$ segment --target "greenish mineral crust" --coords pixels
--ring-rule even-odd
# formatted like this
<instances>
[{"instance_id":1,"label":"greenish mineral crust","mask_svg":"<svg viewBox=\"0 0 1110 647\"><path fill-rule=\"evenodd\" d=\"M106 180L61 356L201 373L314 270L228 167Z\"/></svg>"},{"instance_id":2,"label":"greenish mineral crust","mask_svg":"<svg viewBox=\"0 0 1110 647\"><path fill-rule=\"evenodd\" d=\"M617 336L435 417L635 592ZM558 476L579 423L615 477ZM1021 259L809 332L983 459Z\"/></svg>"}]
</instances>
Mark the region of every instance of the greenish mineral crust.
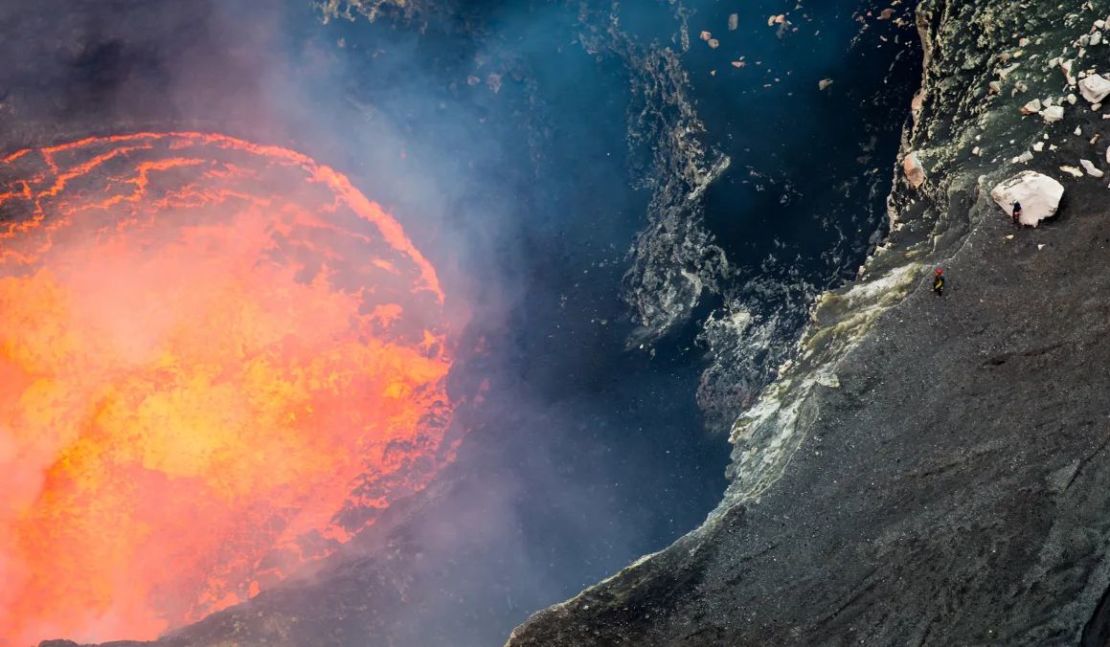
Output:
<instances>
[{"instance_id":1,"label":"greenish mineral crust","mask_svg":"<svg viewBox=\"0 0 1110 647\"><path fill-rule=\"evenodd\" d=\"M704 526L563 604L539 612L512 634L511 646L908 644L1105 645L1110 634L1110 562L1110 339L1110 190L1101 174L1109 166L1110 112L1082 92L1098 85L1095 75L1110 74L1110 48L1103 39L1110 3L926 0L917 16L926 54L924 82L905 132L890 209L890 236L862 269L856 284L821 298L794 361L733 429L732 486ZM1025 169L1057 179L1066 188L1059 214L1036 229L1017 229L989 196L992 188ZM948 289L941 299L929 290L933 265L947 268Z\"/></svg>"}]
</instances>

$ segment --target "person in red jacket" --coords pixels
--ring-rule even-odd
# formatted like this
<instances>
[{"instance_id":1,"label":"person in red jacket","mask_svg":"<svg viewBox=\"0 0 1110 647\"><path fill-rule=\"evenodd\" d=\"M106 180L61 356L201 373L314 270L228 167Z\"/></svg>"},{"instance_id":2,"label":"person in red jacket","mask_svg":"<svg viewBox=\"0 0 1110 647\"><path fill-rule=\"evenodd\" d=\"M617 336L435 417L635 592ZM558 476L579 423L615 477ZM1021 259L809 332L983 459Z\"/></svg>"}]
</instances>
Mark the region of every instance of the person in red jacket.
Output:
<instances>
[{"instance_id":1,"label":"person in red jacket","mask_svg":"<svg viewBox=\"0 0 1110 647\"><path fill-rule=\"evenodd\" d=\"M943 268L937 267L934 274L933 291L938 296L943 296L943 293L946 281Z\"/></svg>"}]
</instances>

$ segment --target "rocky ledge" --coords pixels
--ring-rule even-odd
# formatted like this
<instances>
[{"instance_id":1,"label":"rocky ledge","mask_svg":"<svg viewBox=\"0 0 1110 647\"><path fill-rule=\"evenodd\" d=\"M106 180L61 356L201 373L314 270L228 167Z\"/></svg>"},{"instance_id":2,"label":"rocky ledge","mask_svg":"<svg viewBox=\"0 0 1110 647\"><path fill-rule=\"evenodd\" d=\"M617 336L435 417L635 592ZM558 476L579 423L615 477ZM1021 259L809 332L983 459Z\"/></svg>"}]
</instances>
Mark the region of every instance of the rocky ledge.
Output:
<instances>
[{"instance_id":1,"label":"rocky ledge","mask_svg":"<svg viewBox=\"0 0 1110 647\"><path fill-rule=\"evenodd\" d=\"M1100 75L1110 76L1110 50L1105 39L1110 3L1030 0L923 0L917 12L926 55L924 83L907 126L897 188L890 200L891 234L851 287L822 298L795 361L734 430L733 485L701 528L569 601L539 613L512 633L511 646L654 645L1110 644L1110 190L1102 177L1110 135L1110 112L1103 112ZM1016 226L1004 209L1008 180L1033 170L1065 187L1058 210L1034 228ZM944 265L949 281L943 298L931 291L932 266Z\"/></svg>"}]
</instances>

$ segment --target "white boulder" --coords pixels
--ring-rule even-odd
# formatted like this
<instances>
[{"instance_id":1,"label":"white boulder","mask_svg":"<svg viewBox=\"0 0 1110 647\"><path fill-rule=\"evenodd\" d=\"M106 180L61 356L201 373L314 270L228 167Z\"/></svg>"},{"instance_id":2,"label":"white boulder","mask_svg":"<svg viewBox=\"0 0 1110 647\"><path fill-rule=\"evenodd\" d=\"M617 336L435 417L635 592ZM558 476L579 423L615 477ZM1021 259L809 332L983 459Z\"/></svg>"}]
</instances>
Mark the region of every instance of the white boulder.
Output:
<instances>
[{"instance_id":1,"label":"white boulder","mask_svg":"<svg viewBox=\"0 0 1110 647\"><path fill-rule=\"evenodd\" d=\"M1064 192L1064 187L1057 180L1037 172L1027 170L997 185L991 192L991 198L1010 216L1015 202L1020 202L1022 207L1021 224L1036 227L1039 222L1056 214Z\"/></svg>"},{"instance_id":2,"label":"white boulder","mask_svg":"<svg viewBox=\"0 0 1110 647\"><path fill-rule=\"evenodd\" d=\"M1060 121L1064 118L1064 108L1061 106L1057 106L1053 105L1046 108L1040 113L1046 123L1054 123Z\"/></svg>"},{"instance_id":3,"label":"white boulder","mask_svg":"<svg viewBox=\"0 0 1110 647\"><path fill-rule=\"evenodd\" d=\"M1093 74L1085 77L1079 81L1079 88L1081 93L1086 100L1093 104L1101 103L1110 93L1110 80L1098 74Z\"/></svg>"}]
</instances>

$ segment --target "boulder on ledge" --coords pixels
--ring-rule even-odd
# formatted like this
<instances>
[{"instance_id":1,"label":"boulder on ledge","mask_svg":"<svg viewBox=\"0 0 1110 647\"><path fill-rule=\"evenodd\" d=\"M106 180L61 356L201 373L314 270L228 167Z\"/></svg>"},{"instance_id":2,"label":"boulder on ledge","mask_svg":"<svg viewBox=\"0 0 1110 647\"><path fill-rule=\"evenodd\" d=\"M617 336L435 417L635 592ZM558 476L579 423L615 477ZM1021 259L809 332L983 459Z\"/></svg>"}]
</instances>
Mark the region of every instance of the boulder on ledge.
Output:
<instances>
[{"instance_id":1,"label":"boulder on ledge","mask_svg":"<svg viewBox=\"0 0 1110 647\"><path fill-rule=\"evenodd\" d=\"M991 198L1010 216L1015 202L1020 202L1022 207L1021 224L1036 227L1040 221L1055 216L1064 193L1064 187L1055 179L1034 171L1025 171L997 185L991 192Z\"/></svg>"}]
</instances>

